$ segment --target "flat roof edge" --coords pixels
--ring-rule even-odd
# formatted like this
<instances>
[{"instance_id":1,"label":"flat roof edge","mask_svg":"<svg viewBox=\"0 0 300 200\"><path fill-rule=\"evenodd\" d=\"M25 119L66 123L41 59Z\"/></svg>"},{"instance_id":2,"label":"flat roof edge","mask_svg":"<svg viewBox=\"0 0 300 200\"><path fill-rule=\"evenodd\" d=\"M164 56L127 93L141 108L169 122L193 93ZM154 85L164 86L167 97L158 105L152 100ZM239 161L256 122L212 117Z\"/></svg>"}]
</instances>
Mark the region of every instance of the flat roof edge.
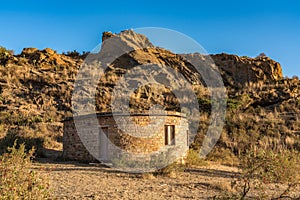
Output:
<instances>
[{"instance_id":1,"label":"flat roof edge","mask_svg":"<svg viewBox=\"0 0 300 200\"><path fill-rule=\"evenodd\" d=\"M115 113L109 112L100 112L96 113L83 115L74 116L65 118L62 122L67 121L73 120L74 118L79 119L91 118L96 116L97 117L103 117L120 116L149 116L149 113L142 112L136 113L130 113L130 114L119 112L113 112ZM174 111L166 111L166 114L162 113L151 113L151 116L170 116L181 117L186 118L186 115L187 114Z\"/></svg>"}]
</instances>

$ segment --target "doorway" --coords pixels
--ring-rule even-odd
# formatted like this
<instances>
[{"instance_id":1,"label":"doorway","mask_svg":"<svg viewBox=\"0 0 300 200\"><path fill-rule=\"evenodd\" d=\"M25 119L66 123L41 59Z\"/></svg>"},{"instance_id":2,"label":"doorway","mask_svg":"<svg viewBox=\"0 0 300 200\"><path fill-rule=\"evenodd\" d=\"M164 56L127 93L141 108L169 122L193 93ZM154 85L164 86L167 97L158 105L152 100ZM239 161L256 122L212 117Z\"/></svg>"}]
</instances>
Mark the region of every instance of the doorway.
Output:
<instances>
[{"instance_id":1,"label":"doorway","mask_svg":"<svg viewBox=\"0 0 300 200\"><path fill-rule=\"evenodd\" d=\"M108 127L101 127L101 130L99 131L100 137L100 160L103 161L107 161L108 159L108 140L109 140L108 138L109 134L108 136L109 130L108 132Z\"/></svg>"}]
</instances>

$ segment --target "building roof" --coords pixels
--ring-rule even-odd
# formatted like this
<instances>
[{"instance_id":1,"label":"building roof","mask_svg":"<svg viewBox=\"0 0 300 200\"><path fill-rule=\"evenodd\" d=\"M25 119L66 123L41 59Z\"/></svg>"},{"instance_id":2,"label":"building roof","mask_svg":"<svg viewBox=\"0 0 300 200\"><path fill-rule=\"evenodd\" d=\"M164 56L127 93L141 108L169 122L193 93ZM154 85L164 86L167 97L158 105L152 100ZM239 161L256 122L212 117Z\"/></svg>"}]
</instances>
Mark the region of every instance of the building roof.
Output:
<instances>
[{"instance_id":1,"label":"building roof","mask_svg":"<svg viewBox=\"0 0 300 200\"><path fill-rule=\"evenodd\" d=\"M81 119L85 119L95 117L96 114L96 117L104 117L121 116L125 116L123 117L129 116L127 113L117 112L97 112L99 113L95 113L91 114L74 116L65 118L63 121L69 121L74 119L72 118ZM161 113L162 112L156 113L151 113L151 116L168 116L181 117L186 118L186 114L184 113L173 111L168 111ZM149 113L143 112L136 112L134 113L130 113L130 116L145 116L149 116Z\"/></svg>"}]
</instances>

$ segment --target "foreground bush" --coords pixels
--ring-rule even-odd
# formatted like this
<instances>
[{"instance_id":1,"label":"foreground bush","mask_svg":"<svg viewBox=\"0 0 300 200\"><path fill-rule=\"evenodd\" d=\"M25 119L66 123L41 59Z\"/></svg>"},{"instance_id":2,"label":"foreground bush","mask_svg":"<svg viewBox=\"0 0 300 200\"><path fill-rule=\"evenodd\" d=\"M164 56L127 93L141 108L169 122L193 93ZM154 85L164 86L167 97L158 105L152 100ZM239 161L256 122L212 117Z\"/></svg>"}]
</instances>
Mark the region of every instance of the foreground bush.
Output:
<instances>
[{"instance_id":1,"label":"foreground bush","mask_svg":"<svg viewBox=\"0 0 300 200\"><path fill-rule=\"evenodd\" d=\"M255 196L255 199L300 199L300 195L298 190L300 185L300 160L299 153L297 152L287 150L283 150L279 152L262 150L256 151L251 151L247 153L244 157L241 162L241 168L242 172L241 175L240 180L234 181L235 185L236 192L232 194L228 194L216 199L246 199L250 196ZM272 193L268 193L267 190L272 185L282 189L275 191Z\"/></svg>"},{"instance_id":2,"label":"foreground bush","mask_svg":"<svg viewBox=\"0 0 300 200\"><path fill-rule=\"evenodd\" d=\"M252 152L248 153L244 158L242 164L243 170L245 173L246 177L259 179L265 183L290 183L294 182L299 181L300 177L299 153L291 151L286 150L279 152L261 150L256 153Z\"/></svg>"},{"instance_id":3,"label":"foreground bush","mask_svg":"<svg viewBox=\"0 0 300 200\"><path fill-rule=\"evenodd\" d=\"M27 154L25 151L25 145L21 144L18 149L16 147L17 142L15 142L14 146L8 149L8 153L3 154L0 158L0 199L34 199L45 199L49 198L49 186L45 179L41 177L35 172L31 170L32 163L31 160L33 156L34 149L30 150Z\"/></svg>"}]
</instances>

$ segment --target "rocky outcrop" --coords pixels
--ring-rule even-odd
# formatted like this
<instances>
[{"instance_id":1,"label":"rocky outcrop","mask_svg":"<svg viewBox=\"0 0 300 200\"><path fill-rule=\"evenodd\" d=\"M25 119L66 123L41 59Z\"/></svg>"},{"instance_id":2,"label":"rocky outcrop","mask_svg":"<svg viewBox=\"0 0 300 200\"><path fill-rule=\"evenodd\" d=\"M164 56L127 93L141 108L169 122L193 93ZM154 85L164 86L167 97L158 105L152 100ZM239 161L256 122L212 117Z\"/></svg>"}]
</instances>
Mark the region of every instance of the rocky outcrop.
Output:
<instances>
[{"instance_id":1,"label":"rocky outcrop","mask_svg":"<svg viewBox=\"0 0 300 200\"><path fill-rule=\"evenodd\" d=\"M118 44L118 47L126 46L131 47L134 49L139 49L144 47L148 47L149 48L154 47L154 46L145 35L139 34L131 30L125 30L117 34L113 34L110 32L103 32L102 38L102 42L105 43L105 41L109 38L114 37L114 41L113 39L114 44ZM110 45L112 46L106 45L105 49L106 48L114 47L116 46ZM113 49L116 50L118 49Z\"/></svg>"},{"instance_id":2,"label":"rocky outcrop","mask_svg":"<svg viewBox=\"0 0 300 200\"><path fill-rule=\"evenodd\" d=\"M240 86L241 87L246 84L258 82L268 82L273 83L276 81L283 79L282 69L279 63L263 55L256 58L243 57L222 53L223 54L209 55L218 67L226 85L232 87ZM118 59L114 66L118 65L125 67L124 63L128 63L131 62L135 64L142 64L149 63L167 65L174 68L175 67L187 77L191 80L191 77L196 77L196 72L192 65L184 59L185 55L181 55L175 54L170 51L160 48L154 47L148 39L144 35L138 34L130 30L126 30L117 35L110 32L104 32L102 38L104 42L109 38L114 38L113 43L118 43L118 46L128 46L138 50L128 55ZM116 48L112 45L106 45L105 48ZM202 56L201 59L208 60L208 56ZM143 49L143 47L147 47L147 49Z\"/></svg>"},{"instance_id":3,"label":"rocky outcrop","mask_svg":"<svg viewBox=\"0 0 300 200\"><path fill-rule=\"evenodd\" d=\"M222 74L225 84L232 87L239 86L243 86L246 84L258 82L268 82L273 83L279 80L283 79L282 69L279 63L269 58L264 56L255 58L243 57L239 57L239 56L222 53L222 54L211 55L211 56L215 63L219 68Z\"/></svg>"},{"instance_id":4,"label":"rocky outcrop","mask_svg":"<svg viewBox=\"0 0 300 200\"><path fill-rule=\"evenodd\" d=\"M146 65L150 63L174 69L184 76L192 85L202 87L206 85L205 81L195 68L187 59L194 56L194 54L179 55L165 49L153 46L150 42L144 35L138 34L130 30L124 31L119 34L113 34L110 32L104 32L102 39L103 40L102 51L107 55L111 55L107 52L114 52L115 48L129 47L134 50L119 57L112 63L108 67L106 76L102 78L99 84L99 92L96 99L98 111L110 111L110 106L112 91L119 79L130 70L137 70L136 66ZM280 64L265 56L261 56L256 58L242 57L223 53L209 56L203 55L197 55L197 58L209 63L213 61L217 67L223 79L225 85L230 91L247 87L256 83L271 84L283 79L282 70ZM140 109L147 109L153 104L158 104L169 110L179 110L179 105L170 89L155 85L140 87L132 97L131 106Z\"/></svg>"},{"instance_id":5,"label":"rocky outcrop","mask_svg":"<svg viewBox=\"0 0 300 200\"><path fill-rule=\"evenodd\" d=\"M47 66L52 65L59 66L76 65L76 60L74 63L74 59L62 54L59 54L55 51L50 48L46 48L43 50L39 50L36 48L24 48L21 53L22 54L18 55L20 61L19 64L23 62L41 66Z\"/></svg>"}]
</instances>

